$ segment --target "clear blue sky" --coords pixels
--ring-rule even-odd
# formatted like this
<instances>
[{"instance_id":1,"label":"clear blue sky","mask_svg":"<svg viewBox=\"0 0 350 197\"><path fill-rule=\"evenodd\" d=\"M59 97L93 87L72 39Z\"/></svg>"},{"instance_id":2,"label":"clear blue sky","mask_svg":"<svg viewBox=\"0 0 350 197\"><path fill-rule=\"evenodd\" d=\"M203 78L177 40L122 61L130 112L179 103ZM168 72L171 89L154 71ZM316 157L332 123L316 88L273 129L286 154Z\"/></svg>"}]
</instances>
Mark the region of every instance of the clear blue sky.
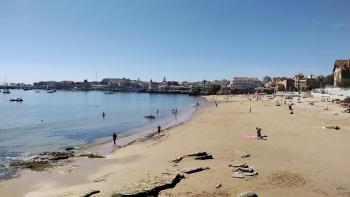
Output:
<instances>
[{"instance_id":1,"label":"clear blue sky","mask_svg":"<svg viewBox=\"0 0 350 197\"><path fill-rule=\"evenodd\" d=\"M229 79L234 76L291 76L300 72L317 75L330 73L335 59L350 58L350 0L344 0L231 0L125 0L121 1L61 0L7 0L0 0L0 84L6 76L7 82L31 82L41 80L94 80L97 71L99 80L104 77L123 77L160 80L165 76L170 80L196 80Z\"/></svg>"}]
</instances>

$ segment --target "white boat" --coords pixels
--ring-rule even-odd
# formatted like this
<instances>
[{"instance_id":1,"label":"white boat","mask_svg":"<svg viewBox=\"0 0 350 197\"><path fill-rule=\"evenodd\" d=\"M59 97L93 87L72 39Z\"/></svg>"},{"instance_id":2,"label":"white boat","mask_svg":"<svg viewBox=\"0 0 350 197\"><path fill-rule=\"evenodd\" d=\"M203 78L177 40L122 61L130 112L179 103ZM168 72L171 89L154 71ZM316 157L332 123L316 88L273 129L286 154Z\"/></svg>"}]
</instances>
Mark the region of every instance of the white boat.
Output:
<instances>
[{"instance_id":1,"label":"white boat","mask_svg":"<svg viewBox=\"0 0 350 197\"><path fill-rule=\"evenodd\" d=\"M10 93L9 89L5 89L1 92L5 94L10 94Z\"/></svg>"},{"instance_id":2,"label":"white boat","mask_svg":"<svg viewBox=\"0 0 350 197\"><path fill-rule=\"evenodd\" d=\"M54 89L52 90L47 91L47 93L53 93L57 91Z\"/></svg>"},{"instance_id":3,"label":"white boat","mask_svg":"<svg viewBox=\"0 0 350 197\"><path fill-rule=\"evenodd\" d=\"M114 94L114 92L110 91L106 91L105 94Z\"/></svg>"}]
</instances>

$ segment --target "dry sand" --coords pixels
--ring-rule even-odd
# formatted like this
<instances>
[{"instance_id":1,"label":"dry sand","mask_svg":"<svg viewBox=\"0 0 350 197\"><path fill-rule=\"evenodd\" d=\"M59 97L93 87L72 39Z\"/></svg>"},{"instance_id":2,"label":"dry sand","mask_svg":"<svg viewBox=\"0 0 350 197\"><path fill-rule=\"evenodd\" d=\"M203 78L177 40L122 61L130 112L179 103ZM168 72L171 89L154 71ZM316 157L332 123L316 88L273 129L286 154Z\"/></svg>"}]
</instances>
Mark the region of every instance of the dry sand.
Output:
<instances>
[{"instance_id":1,"label":"dry sand","mask_svg":"<svg viewBox=\"0 0 350 197\"><path fill-rule=\"evenodd\" d=\"M162 191L159 196L237 196L240 192L253 191L260 196L350 196L350 160L348 152L350 148L350 114L341 113L342 108L335 104L322 102L317 98L302 99L302 103L298 103L294 100L294 114L289 114L288 105L275 106L275 101L267 99L250 101L243 97L235 97L231 98L212 96L207 99L220 101L218 107L212 106L201 109L191 120L182 125L165 132L149 141L131 145L108 154L106 159L88 159L80 158L68 165L57 168L47 172L36 172L24 171L19 178L1 182L0 186L1 196L82 196L92 190L101 190L96 196L110 196L118 191L126 185L148 176L155 176L167 169L181 169L187 167L207 167L211 169L189 175L173 188ZM228 163L238 163L245 162L258 171L258 176L241 179L232 178L232 170L228 167ZM185 158L175 166L170 160L180 156L201 151L205 151L213 155L214 159L201 161ZM268 135L268 140L255 140L243 139L244 135L254 135L256 126L261 127L264 134ZM251 156L243 159L232 153L235 149L249 152ZM339 125L341 130L326 130L321 127L330 125ZM316 101L314 105L309 105L307 101ZM111 145L104 145L105 149L112 149ZM221 183L220 189L215 187L217 183ZM324 110L327 105L329 110ZM251 106L252 112L248 113Z\"/></svg>"}]
</instances>

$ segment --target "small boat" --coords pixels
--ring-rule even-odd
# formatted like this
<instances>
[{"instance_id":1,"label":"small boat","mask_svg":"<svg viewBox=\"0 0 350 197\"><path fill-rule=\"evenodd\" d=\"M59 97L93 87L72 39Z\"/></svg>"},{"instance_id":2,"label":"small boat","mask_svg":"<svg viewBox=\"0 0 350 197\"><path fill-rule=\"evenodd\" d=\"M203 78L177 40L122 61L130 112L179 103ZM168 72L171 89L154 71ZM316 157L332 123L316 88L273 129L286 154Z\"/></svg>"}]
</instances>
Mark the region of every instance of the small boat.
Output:
<instances>
[{"instance_id":1,"label":"small boat","mask_svg":"<svg viewBox=\"0 0 350 197\"><path fill-rule=\"evenodd\" d=\"M32 88L30 87L24 87L23 90L25 91L32 90Z\"/></svg>"},{"instance_id":2,"label":"small boat","mask_svg":"<svg viewBox=\"0 0 350 197\"><path fill-rule=\"evenodd\" d=\"M14 99L10 99L11 102L23 102L23 99L21 98L18 98Z\"/></svg>"},{"instance_id":3,"label":"small boat","mask_svg":"<svg viewBox=\"0 0 350 197\"><path fill-rule=\"evenodd\" d=\"M110 91L106 91L105 94L114 94L114 92Z\"/></svg>"},{"instance_id":4,"label":"small boat","mask_svg":"<svg viewBox=\"0 0 350 197\"><path fill-rule=\"evenodd\" d=\"M10 93L9 89L5 89L1 92L5 94L10 94Z\"/></svg>"},{"instance_id":5,"label":"small boat","mask_svg":"<svg viewBox=\"0 0 350 197\"><path fill-rule=\"evenodd\" d=\"M151 114L150 115L144 116L144 118L151 119L155 119L155 116Z\"/></svg>"},{"instance_id":6,"label":"small boat","mask_svg":"<svg viewBox=\"0 0 350 197\"><path fill-rule=\"evenodd\" d=\"M57 91L54 89L47 91L47 93L53 93Z\"/></svg>"}]
</instances>

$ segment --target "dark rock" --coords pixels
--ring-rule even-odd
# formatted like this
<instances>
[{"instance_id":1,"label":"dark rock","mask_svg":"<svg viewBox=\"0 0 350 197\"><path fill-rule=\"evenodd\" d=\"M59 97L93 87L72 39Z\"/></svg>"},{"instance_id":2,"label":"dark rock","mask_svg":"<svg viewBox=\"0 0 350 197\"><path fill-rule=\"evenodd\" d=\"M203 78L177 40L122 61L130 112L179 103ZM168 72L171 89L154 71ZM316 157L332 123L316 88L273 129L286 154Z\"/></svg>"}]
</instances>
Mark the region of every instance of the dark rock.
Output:
<instances>
[{"instance_id":1,"label":"dark rock","mask_svg":"<svg viewBox=\"0 0 350 197\"><path fill-rule=\"evenodd\" d=\"M190 174L206 170L207 170L211 169L209 167L201 168L203 167L199 167L197 168L184 168L182 171L183 173Z\"/></svg>"},{"instance_id":2,"label":"dark rock","mask_svg":"<svg viewBox=\"0 0 350 197\"><path fill-rule=\"evenodd\" d=\"M211 155L204 155L206 156L201 156L195 157L195 160L206 160L213 159L213 156Z\"/></svg>"},{"instance_id":3,"label":"dark rock","mask_svg":"<svg viewBox=\"0 0 350 197\"><path fill-rule=\"evenodd\" d=\"M62 152L44 152L39 154L39 158L42 160L50 160L54 161L67 159L74 156L75 155L71 152L67 152L66 151Z\"/></svg>"},{"instance_id":4,"label":"dark rock","mask_svg":"<svg viewBox=\"0 0 350 197\"><path fill-rule=\"evenodd\" d=\"M104 158L106 157L101 155L90 153L85 153L78 156L82 157L95 158Z\"/></svg>"},{"instance_id":5,"label":"dark rock","mask_svg":"<svg viewBox=\"0 0 350 197\"><path fill-rule=\"evenodd\" d=\"M95 194L100 193L100 191L98 190L94 190L96 191L92 191L84 195L84 197L89 197Z\"/></svg>"},{"instance_id":6,"label":"dark rock","mask_svg":"<svg viewBox=\"0 0 350 197\"><path fill-rule=\"evenodd\" d=\"M205 156L209 155L205 152L199 152L197 153L186 155L190 157L196 157Z\"/></svg>"},{"instance_id":7,"label":"dark rock","mask_svg":"<svg viewBox=\"0 0 350 197\"><path fill-rule=\"evenodd\" d=\"M171 188L175 187L177 183L179 183L184 177L183 175L179 174L174 174L164 173L160 176L151 177L153 178L148 177L139 181L135 184L127 185L124 189L123 187L122 191L116 194L112 195L112 197L131 197L154 196L154 197L158 196L160 191Z\"/></svg>"},{"instance_id":8,"label":"dark rock","mask_svg":"<svg viewBox=\"0 0 350 197\"><path fill-rule=\"evenodd\" d=\"M68 147L64 149L66 150L64 151L72 151L76 149L73 147Z\"/></svg>"},{"instance_id":9,"label":"dark rock","mask_svg":"<svg viewBox=\"0 0 350 197\"><path fill-rule=\"evenodd\" d=\"M173 159L172 162L174 163L178 163L184 158L182 157L178 157L180 158Z\"/></svg>"}]
</instances>

